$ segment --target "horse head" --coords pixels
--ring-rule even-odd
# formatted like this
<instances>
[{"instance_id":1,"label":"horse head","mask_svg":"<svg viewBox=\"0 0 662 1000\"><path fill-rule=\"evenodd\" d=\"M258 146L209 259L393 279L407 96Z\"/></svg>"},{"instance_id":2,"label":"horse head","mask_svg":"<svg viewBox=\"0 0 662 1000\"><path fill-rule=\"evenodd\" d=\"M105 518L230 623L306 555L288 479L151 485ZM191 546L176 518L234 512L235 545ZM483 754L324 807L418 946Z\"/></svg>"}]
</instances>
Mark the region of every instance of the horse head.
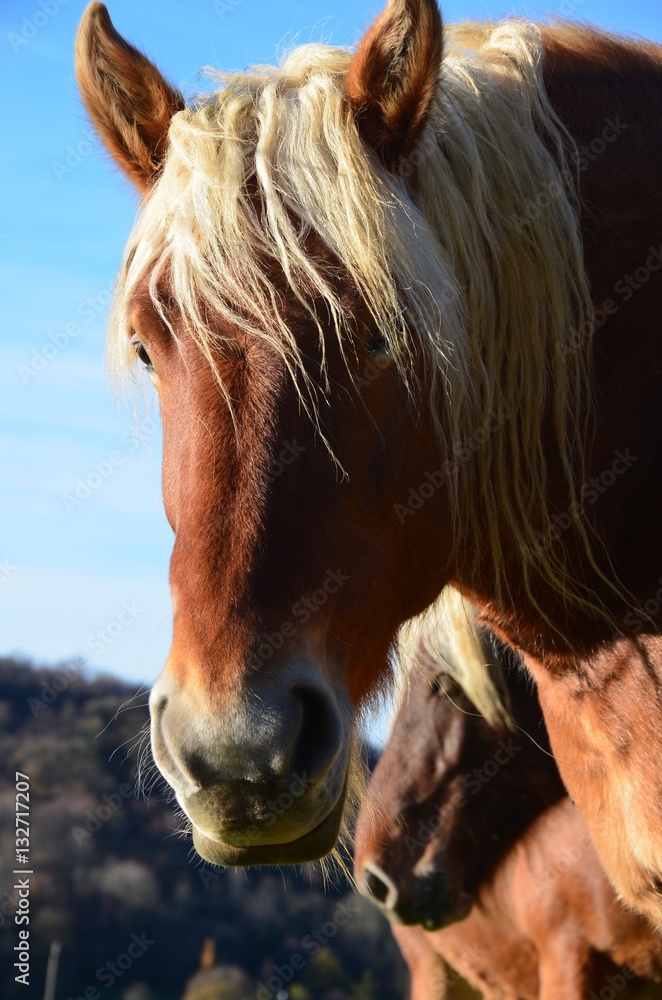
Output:
<instances>
[{"instance_id":1,"label":"horse head","mask_svg":"<svg viewBox=\"0 0 662 1000\"><path fill-rule=\"evenodd\" d=\"M335 844L347 791L355 711L386 674L388 648L399 624L438 593L442 530L430 511L401 525L392 519L394 499L404 496L419 467L436 467L433 434L418 421L410 390L399 376L392 336L404 334L395 298L381 327L368 303L380 290L361 288L308 219L320 206L301 206L302 195L348 202L354 181L306 129L329 126L346 140L338 155L380 158L384 172L416 145L432 99L441 49L441 22L434 3L392 4L354 55L315 47L265 83L248 75L228 79L222 92L190 107L154 66L117 34L103 5L93 2L84 16L77 42L77 77L92 121L113 158L142 194L142 210L125 257L111 329L111 354L125 362L128 354L146 369L158 393L164 432L163 489L166 512L175 535L170 577L175 611L171 653L151 696L153 756L192 822L195 848L210 861L235 865L303 861L325 855ZM405 553L433 531L439 545L427 571L401 572ZM317 179L306 175L311 165L297 161L295 143L304 141L320 159ZM299 204L285 191L288 163ZM378 189L363 193L366 217ZM318 102L314 115L300 110L305 101ZM396 85L389 68L396 63L402 70ZM280 126L288 116L290 149ZM353 233L357 249L370 231ZM410 8L421 8L414 28ZM253 113L261 93L260 123Z\"/></svg>"},{"instance_id":2,"label":"horse head","mask_svg":"<svg viewBox=\"0 0 662 1000\"><path fill-rule=\"evenodd\" d=\"M484 635L479 646L484 662L493 663L486 675L483 695L492 680L503 689L489 722L464 691L451 658L432 654L425 641L421 641L387 745L375 769L359 814L356 838L355 868L358 886L393 922L422 925L432 931L468 916L478 891L496 869L498 862L542 811L565 793L548 742L535 689L523 674L515 655Z\"/></svg>"}]
</instances>

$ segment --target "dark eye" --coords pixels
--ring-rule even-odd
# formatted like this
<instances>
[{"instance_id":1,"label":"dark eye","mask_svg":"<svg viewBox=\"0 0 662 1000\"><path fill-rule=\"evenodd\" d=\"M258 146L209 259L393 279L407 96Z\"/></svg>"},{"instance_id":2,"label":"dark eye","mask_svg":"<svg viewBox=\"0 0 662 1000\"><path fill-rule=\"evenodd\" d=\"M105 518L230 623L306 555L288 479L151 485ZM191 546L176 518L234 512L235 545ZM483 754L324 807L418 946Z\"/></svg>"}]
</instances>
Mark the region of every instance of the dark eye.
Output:
<instances>
[{"instance_id":1,"label":"dark eye","mask_svg":"<svg viewBox=\"0 0 662 1000\"><path fill-rule=\"evenodd\" d=\"M437 695L448 692L448 679L442 674L436 674L430 680L430 691L432 695Z\"/></svg>"},{"instance_id":2,"label":"dark eye","mask_svg":"<svg viewBox=\"0 0 662 1000\"><path fill-rule=\"evenodd\" d=\"M131 346L134 347L137 357L148 370L153 370L153 365L150 357L146 349L140 340L135 337L131 342Z\"/></svg>"},{"instance_id":3,"label":"dark eye","mask_svg":"<svg viewBox=\"0 0 662 1000\"><path fill-rule=\"evenodd\" d=\"M377 330L371 330L368 335L367 344L367 348L370 353L377 354L387 354L389 350L388 340Z\"/></svg>"}]
</instances>

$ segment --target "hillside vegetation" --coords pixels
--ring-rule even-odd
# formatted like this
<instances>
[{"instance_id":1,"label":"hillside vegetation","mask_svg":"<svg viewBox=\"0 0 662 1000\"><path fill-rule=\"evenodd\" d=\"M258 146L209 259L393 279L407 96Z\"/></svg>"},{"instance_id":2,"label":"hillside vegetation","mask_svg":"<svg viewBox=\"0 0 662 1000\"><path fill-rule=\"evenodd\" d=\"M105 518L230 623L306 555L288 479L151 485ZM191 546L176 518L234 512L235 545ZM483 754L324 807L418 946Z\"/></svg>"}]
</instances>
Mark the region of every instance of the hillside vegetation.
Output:
<instances>
[{"instance_id":1,"label":"hillside vegetation","mask_svg":"<svg viewBox=\"0 0 662 1000\"><path fill-rule=\"evenodd\" d=\"M52 940L63 942L56 1000L83 997L87 1000L180 1000L198 967L204 939L213 939L217 968L201 972L188 988L195 1000L272 1000L279 973L291 1000L401 1000L407 993L406 969L386 924L374 907L356 895L340 877L325 886L319 867L245 872L215 869L196 858L160 783L147 799L137 790L135 742L148 719L147 696L108 676L89 680L75 663L48 670L7 658L0 660L0 870L0 978L3 1000L42 997L48 952ZM13 948L16 943L14 875L15 771L29 775L31 819L30 989L14 981Z\"/></svg>"}]
</instances>

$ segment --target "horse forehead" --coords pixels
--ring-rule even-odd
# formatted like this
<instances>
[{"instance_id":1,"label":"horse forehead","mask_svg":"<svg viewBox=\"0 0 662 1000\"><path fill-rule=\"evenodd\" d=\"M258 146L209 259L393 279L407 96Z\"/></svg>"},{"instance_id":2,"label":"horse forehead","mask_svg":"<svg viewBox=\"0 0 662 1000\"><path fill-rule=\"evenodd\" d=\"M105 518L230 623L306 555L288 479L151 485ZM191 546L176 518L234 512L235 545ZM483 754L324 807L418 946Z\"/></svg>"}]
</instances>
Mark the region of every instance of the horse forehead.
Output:
<instances>
[{"instance_id":1,"label":"horse forehead","mask_svg":"<svg viewBox=\"0 0 662 1000\"><path fill-rule=\"evenodd\" d=\"M173 295L167 278L161 276L153 290L150 284L150 275L146 274L138 283L128 299L126 313L128 332L143 332L169 344L175 337L179 348L183 352L192 348L202 353L195 339L181 320L177 300ZM226 361L235 366L237 362L244 362L249 345L253 349L266 346L255 335L243 334L240 329L221 317L209 315L209 328L218 335L210 339L207 348L214 362L221 364ZM212 366L208 364L202 367L213 375Z\"/></svg>"},{"instance_id":2,"label":"horse forehead","mask_svg":"<svg viewBox=\"0 0 662 1000\"><path fill-rule=\"evenodd\" d=\"M404 715L400 717L392 732L391 746L397 749L404 769L411 776L418 775L422 778L431 772L430 767L432 759L440 763L450 756L454 758L459 756L462 746L465 727L460 713L441 695L428 697L427 695L418 697L413 701L404 706Z\"/></svg>"}]
</instances>

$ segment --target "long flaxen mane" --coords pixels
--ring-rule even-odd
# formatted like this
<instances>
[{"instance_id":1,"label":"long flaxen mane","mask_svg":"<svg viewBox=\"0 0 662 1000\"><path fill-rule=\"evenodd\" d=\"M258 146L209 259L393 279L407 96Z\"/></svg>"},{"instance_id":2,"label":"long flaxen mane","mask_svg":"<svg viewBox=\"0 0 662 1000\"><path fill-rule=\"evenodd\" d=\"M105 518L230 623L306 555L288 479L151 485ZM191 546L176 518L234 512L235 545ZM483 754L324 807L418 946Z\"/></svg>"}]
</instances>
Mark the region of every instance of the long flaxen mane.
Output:
<instances>
[{"instance_id":1,"label":"long flaxen mane","mask_svg":"<svg viewBox=\"0 0 662 1000\"><path fill-rule=\"evenodd\" d=\"M411 157L390 171L363 144L344 88L352 53L320 44L296 48L281 66L221 77L221 89L173 116L165 165L129 239L110 328L110 356L115 365L128 365L127 304L138 283L149 273L152 299L167 323L168 311L157 290L164 275L186 328L213 367L225 344L222 335L208 327L207 313L267 341L284 359L312 419L320 420L319 400L328 389L322 369L318 383L306 374L296 331L288 328L273 275L280 275L306 308L322 342L336 336L349 365L356 322L344 306L336 270L307 253L308 235L321 239L355 285L411 393L424 400L434 423L453 514L453 535L464 566L475 567L488 542L499 600L507 599L506 559L517 553L531 601L534 582L547 584L570 605L591 608L591 596L579 580L571 580L556 547L538 544L553 531L548 496L548 443L542 443L545 419L552 415L556 455L565 474L569 501L576 499L581 478L593 319L579 230L575 146L550 107L541 78L542 47L537 26L517 21L447 27L437 95L425 133ZM580 501L570 504L575 530L591 552Z\"/></svg>"},{"instance_id":2,"label":"long flaxen mane","mask_svg":"<svg viewBox=\"0 0 662 1000\"><path fill-rule=\"evenodd\" d=\"M427 664L451 677L491 727L496 730L510 728L514 725L501 657L488 633L479 627L476 609L453 587L447 586L436 601L421 614L404 623L399 630L394 652L396 685L395 712L406 697L413 672Z\"/></svg>"}]
</instances>

